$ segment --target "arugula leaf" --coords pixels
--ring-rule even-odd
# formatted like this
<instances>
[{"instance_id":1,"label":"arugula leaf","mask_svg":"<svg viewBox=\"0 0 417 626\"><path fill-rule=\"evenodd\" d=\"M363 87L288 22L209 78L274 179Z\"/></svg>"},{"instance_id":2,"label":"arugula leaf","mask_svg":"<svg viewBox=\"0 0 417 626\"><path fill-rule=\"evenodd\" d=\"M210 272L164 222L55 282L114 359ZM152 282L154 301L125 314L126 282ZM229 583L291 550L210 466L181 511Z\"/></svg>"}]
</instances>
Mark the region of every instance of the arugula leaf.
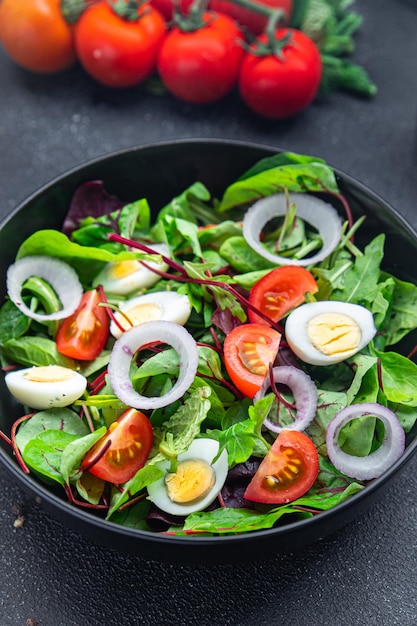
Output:
<instances>
[{"instance_id":1,"label":"arugula leaf","mask_svg":"<svg viewBox=\"0 0 417 626\"><path fill-rule=\"evenodd\" d=\"M393 282L392 305L389 310L384 325L384 337L387 345L391 346L397 343L406 335L417 327L417 286L409 282L402 281L395 277L386 273L382 273L382 277Z\"/></svg>"}]
</instances>

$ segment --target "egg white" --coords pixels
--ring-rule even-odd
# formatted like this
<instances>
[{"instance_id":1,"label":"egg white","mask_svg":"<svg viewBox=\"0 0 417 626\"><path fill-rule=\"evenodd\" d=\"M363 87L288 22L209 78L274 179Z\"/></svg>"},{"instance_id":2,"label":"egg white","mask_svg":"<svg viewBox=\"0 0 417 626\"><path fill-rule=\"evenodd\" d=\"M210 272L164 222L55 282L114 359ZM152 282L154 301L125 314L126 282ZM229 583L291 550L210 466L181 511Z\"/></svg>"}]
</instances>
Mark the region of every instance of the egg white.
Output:
<instances>
[{"instance_id":1,"label":"egg white","mask_svg":"<svg viewBox=\"0 0 417 626\"><path fill-rule=\"evenodd\" d=\"M201 459L212 465L215 475L215 482L209 493L204 497L198 501L187 504L179 504L172 501L168 495L165 483L165 476L169 470L170 464L169 460L158 463L157 466L164 471L165 475L161 478L148 486L148 497L158 508L170 514L180 516L185 516L191 513L203 510L213 502L221 490L227 477L228 469L228 460L227 451L223 450L216 462L212 463L218 452L219 448L218 442L212 439L205 439L203 438L194 440L186 452L182 453L178 457L179 462L189 459Z\"/></svg>"},{"instance_id":2,"label":"egg white","mask_svg":"<svg viewBox=\"0 0 417 626\"><path fill-rule=\"evenodd\" d=\"M148 268L153 268L162 271L166 271L169 267L164 261L157 263L153 261L146 261L147 268L139 261L132 260L128 262L132 267L132 271L125 274L122 268L126 266L124 261L107 263L95 277L93 283L94 287L101 285L106 292L117 295L128 295L134 291L149 288L158 282L160 275ZM166 244L161 243L148 246L157 253L169 257L169 250Z\"/></svg>"},{"instance_id":3,"label":"egg white","mask_svg":"<svg viewBox=\"0 0 417 626\"><path fill-rule=\"evenodd\" d=\"M33 367L9 372L5 377L5 382L9 391L20 403L34 409L44 409L68 406L81 397L87 387L87 379L79 373L68 368L54 365L40 367Z\"/></svg>"},{"instance_id":4,"label":"egg white","mask_svg":"<svg viewBox=\"0 0 417 626\"><path fill-rule=\"evenodd\" d=\"M367 309L360 305L339 301L319 301L304 304L293 310L287 318L285 325L285 337L290 348L301 360L309 364L323 366L340 362L352 356L364 348L375 336L376 330L372 313ZM361 335L358 345L349 347L342 352L326 355L313 345L309 336L307 328L309 321L315 316L326 314L340 314L348 316L358 325Z\"/></svg>"},{"instance_id":5,"label":"egg white","mask_svg":"<svg viewBox=\"0 0 417 626\"><path fill-rule=\"evenodd\" d=\"M134 326L146 322L158 320L168 321L177 323L181 325L185 325L191 313L191 304L187 296L173 291L161 291L148 293L119 303L119 308L130 320ZM110 332L117 340L122 334L122 329L112 320L110 324ZM131 327L127 320L121 314L116 312L114 316L126 331Z\"/></svg>"}]
</instances>

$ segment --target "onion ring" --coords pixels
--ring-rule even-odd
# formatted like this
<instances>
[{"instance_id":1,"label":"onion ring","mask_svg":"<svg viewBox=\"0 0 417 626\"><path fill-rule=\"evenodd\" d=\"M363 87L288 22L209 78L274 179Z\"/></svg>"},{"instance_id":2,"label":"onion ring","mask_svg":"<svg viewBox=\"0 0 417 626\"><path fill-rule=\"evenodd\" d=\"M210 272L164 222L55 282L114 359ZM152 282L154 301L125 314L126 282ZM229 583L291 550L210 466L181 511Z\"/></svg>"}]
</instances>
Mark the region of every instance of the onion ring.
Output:
<instances>
[{"instance_id":1,"label":"onion ring","mask_svg":"<svg viewBox=\"0 0 417 626\"><path fill-rule=\"evenodd\" d=\"M389 409L376 403L352 404L339 411L331 421L326 431L326 443L329 459L338 470L349 477L365 481L377 478L402 456L405 448L405 433L396 415ZM385 427L385 433L383 441L379 448L365 457L356 456L345 453L338 445L338 437L341 430L349 421L359 417L363 417L368 415L376 417L382 421Z\"/></svg>"},{"instance_id":2,"label":"onion ring","mask_svg":"<svg viewBox=\"0 0 417 626\"><path fill-rule=\"evenodd\" d=\"M297 414L293 423L282 427L277 425L267 418L264 421L264 426L273 432L279 433L283 430L291 430L304 431L314 418L316 413L318 394L316 386L310 377L304 371L292 366L277 366L272 369L272 375L275 383L281 383L289 387L293 395L297 410ZM267 375L261 388L255 396L254 401L261 399L271 385L269 376Z\"/></svg>"},{"instance_id":3,"label":"onion ring","mask_svg":"<svg viewBox=\"0 0 417 626\"><path fill-rule=\"evenodd\" d=\"M8 268L7 275L7 291L11 300L24 315L39 321L59 320L70 316L77 308L81 300L83 289L77 274L73 268L65 262L56 258L44 256L27 256L17 261ZM22 300L22 287L26 280L34 276L40 277L50 284L62 303L62 310L47 314L41 314L31 310Z\"/></svg>"},{"instance_id":4,"label":"onion ring","mask_svg":"<svg viewBox=\"0 0 417 626\"><path fill-rule=\"evenodd\" d=\"M166 321L149 321L125 331L115 343L109 360L108 369L109 381L117 397L128 406L143 410L160 408L166 406L182 397L192 383L196 373L198 364L198 356L197 345L191 334L178 323ZM176 382L170 391L161 397L147 397L136 392L130 380L129 374L132 358L137 351L144 346L155 342L166 343L175 349L179 356L180 362L180 371Z\"/></svg>"},{"instance_id":5,"label":"onion ring","mask_svg":"<svg viewBox=\"0 0 417 626\"><path fill-rule=\"evenodd\" d=\"M274 194L261 199L254 203L245 214L243 221L243 235L248 245L260 255L266 259L278 265L294 265L303 266L312 265L325 259L336 247L341 237L342 223L338 214L332 205L314 196L301 193L290 194L289 200L296 203L296 215L316 228L322 240L322 249L317 253L304 259L293 259L274 254L266 249L260 241L262 230L269 221L276 217L285 215L287 210L287 199L285 194Z\"/></svg>"}]
</instances>

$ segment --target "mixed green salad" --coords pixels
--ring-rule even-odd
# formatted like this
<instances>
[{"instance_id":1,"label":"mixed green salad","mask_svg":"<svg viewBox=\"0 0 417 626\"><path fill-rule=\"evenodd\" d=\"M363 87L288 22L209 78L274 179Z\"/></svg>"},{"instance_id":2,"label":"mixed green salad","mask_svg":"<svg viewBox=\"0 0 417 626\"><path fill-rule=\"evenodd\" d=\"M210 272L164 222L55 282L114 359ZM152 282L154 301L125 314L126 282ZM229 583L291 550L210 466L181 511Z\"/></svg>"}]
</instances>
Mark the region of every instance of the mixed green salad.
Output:
<instances>
[{"instance_id":1,"label":"mixed green salad","mask_svg":"<svg viewBox=\"0 0 417 626\"><path fill-rule=\"evenodd\" d=\"M250 532L309 517L336 506L384 473L405 451L405 437L417 418L417 365L396 346L417 327L417 287L383 270L385 235L381 231L360 250L354 241L359 230L366 230L366 216L354 221L346 198L340 192L334 171L322 159L286 152L262 159L217 197L198 180L164 207L150 206L146 197L125 203L107 191L102 180L85 183L76 190L61 230L39 230L23 241L7 274L7 297L0 310L0 357L7 387L21 409L21 416L1 438L11 445L22 470L51 485L59 486L69 502L114 522L142 530L173 535L214 535Z\"/></svg>"}]
</instances>

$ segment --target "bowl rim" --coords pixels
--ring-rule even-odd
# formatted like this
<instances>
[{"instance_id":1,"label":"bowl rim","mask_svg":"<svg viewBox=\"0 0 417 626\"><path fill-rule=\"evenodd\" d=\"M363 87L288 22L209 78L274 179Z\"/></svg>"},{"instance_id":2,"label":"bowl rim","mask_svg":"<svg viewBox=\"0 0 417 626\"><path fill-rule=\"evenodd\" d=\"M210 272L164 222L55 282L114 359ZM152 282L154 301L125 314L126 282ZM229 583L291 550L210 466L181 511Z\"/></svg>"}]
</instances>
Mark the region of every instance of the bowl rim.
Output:
<instances>
[{"instance_id":1,"label":"bowl rim","mask_svg":"<svg viewBox=\"0 0 417 626\"><path fill-rule=\"evenodd\" d=\"M12 475L22 488L30 492L36 501L41 500L66 515L75 516L78 521L106 532L113 532L128 539L141 539L155 544L194 548L204 546L222 546L256 542L260 538L276 537L296 530L300 531L321 525L325 526L327 521L337 514L342 515L347 511L376 493L389 479L401 471L417 450L417 436L406 448L402 456L383 474L371 482L362 490L330 509L322 511L312 517L286 523L281 526L234 535L199 536L195 537L166 535L162 533L132 528L97 516L80 507L76 507L52 492L42 483L29 474L25 474L13 457L7 454L0 445L0 461ZM212 138L179 138L181 139L163 140L139 144L116 150L88 159L53 177L42 184L7 213L0 221L0 230L20 212L23 208L41 195L48 189L86 168L100 165L105 162L135 153L178 145L226 145L238 148L264 151L266 156L273 153L290 151L289 149L262 143L241 140ZM401 227L417 241L417 231L400 212L375 191L349 174L327 162L341 180L377 203L382 204L395 216Z\"/></svg>"}]
</instances>

